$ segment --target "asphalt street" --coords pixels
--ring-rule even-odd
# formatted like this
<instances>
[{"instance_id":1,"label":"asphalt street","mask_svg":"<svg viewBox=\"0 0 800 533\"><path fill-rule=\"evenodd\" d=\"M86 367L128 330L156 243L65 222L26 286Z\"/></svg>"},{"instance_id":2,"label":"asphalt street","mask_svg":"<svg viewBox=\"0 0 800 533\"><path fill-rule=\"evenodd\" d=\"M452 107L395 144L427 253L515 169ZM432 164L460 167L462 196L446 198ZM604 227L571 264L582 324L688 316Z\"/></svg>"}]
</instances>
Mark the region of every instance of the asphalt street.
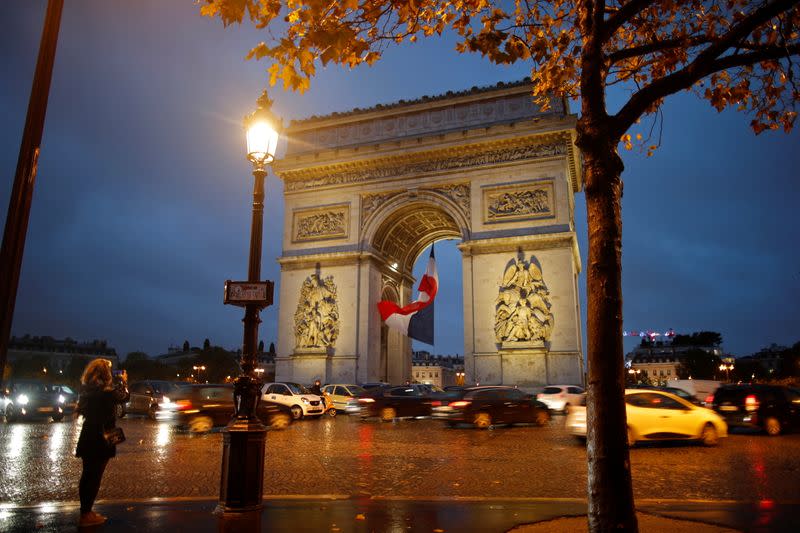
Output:
<instances>
[{"instance_id":1,"label":"asphalt street","mask_svg":"<svg viewBox=\"0 0 800 533\"><path fill-rule=\"evenodd\" d=\"M410 499L586 499L587 468L585 446L564 432L563 417L555 417L547 427L501 427L490 430L447 428L436 420L403 420L388 424L340 416L334 419L299 421L283 431L268 431L264 489L265 497L310 496ZM761 505L800 504L800 433L771 438L762 435L733 434L713 449L691 444L638 446L631 451L635 497L641 501L753 502ZM166 498L213 498L218 495L223 436L217 431L200 436L178 431L166 423L128 417L120 422L129 439L118 447L118 456L110 462L98 497L102 501ZM77 501L77 486L81 464L73 455L80 428L78 421L70 420L59 423L17 423L0 425L0 469L5 473L0 489L0 504L30 504Z\"/></svg>"}]
</instances>

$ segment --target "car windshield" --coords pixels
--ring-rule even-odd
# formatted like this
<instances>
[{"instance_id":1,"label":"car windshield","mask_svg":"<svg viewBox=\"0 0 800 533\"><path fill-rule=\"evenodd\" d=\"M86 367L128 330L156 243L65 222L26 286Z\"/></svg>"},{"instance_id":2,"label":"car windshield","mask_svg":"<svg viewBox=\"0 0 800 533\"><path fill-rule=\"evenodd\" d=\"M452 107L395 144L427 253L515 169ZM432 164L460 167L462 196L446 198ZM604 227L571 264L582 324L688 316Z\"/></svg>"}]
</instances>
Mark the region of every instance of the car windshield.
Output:
<instances>
[{"instance_id":1,"label":"car windshield","mask_svg":"<svg viewBox=\"0 0 800 533\"><path fill-rule=\"evenodd\" d=\"M364 394L367 390L362 387L357 385L351 385L346 388L350 391L350 394L355 396Z\"/></svg>"},{"instance_id":2,"label":"car windshield","mask_svg":"<svg viewBox=\"0 0 800 533\"><path fill-rule=\"evenodd\" d=\"M293 394L312 394L307 388L302 385L295 383L286 383L286 384Z\"/></svg>"},{"instance_id":3,"label":"car windshield","mask_svg":"<svg viewBox=\"0 0 800 533\"><path fill-rule=\"evenodd\" d=\"M75 394L73 390L68 386L63 385L61 386L60 387L62 392L68 394Z\"/></svg>"},{"instance_id":4,"label":"car windshield","mask_svg":"<svg viewBox=\"0 0 800 533\"><path fill-rule=\"evenodd\" d=\"M545 387L542 392L544 394L556 394L561 393L561 389L558 387Z\"/></svg>"},{"instance_id":5,"label":"car windshield","mask_svg":"<svg viewBox=\"0 0 800 533\"><path fill-rule=\"evenodd\" d=\"M17 392L40 393L49 392L50 390L49 386L45 384L41 383L29 382L22 382L14 385L13 390Z\"/></svg>"}]
</instances>

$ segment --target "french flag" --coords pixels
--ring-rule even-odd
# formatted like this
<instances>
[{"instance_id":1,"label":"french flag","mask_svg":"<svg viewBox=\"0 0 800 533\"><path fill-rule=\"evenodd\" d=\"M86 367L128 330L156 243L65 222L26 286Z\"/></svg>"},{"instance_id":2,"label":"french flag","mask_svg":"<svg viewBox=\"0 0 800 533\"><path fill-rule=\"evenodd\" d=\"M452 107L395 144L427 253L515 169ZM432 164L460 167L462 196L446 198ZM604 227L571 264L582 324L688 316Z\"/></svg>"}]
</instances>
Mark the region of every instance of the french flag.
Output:
<instances>
[{"instance_id":1,"label":"french flag","mask_svg":"<svg viewBox=\"0 0 800 533\"><path fill-rule=\"evenodd\" d=\"M419 296L417 300L403 307L399 307L396 303L389 301L380 301L377 305L382 318L387 326L400 332L407 336L430 345L434 345L434 299L438 290L438 276L433 247L432 245L426 271L421 280L418 288Z\"/></svg>"}]
</instances>

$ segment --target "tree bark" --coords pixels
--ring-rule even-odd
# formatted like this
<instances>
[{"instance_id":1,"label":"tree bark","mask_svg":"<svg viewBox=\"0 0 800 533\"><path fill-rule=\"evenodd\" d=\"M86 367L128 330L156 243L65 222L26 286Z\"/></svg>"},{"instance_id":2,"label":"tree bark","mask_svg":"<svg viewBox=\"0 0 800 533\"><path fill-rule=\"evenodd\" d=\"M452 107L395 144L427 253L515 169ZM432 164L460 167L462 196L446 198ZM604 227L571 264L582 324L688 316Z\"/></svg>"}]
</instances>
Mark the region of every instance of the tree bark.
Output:
<instances>
[{"instance_id":1,"label":"tree bark","mask_svg":"<svg viewBox=\"0 0 800 533\"><path fill-rule=\"evenodd\" d=\"M616 131L616 121L607 115L605 97L605 63L603 47L605 2L600 0L582 0L579 11L581 32L583 36L581 80L581 117L577 124L577 144L584 155L585 187L589 241L589 253L587 273L587 354L588 372L587 431L589 530L593 532L620 531L638 532L633 497L626 424L622 330L621 258L621 209L622 183L620 177L624 167L616 149L621 137Z\"/></svg>"},{"instance_id":2,"label":"tree bark","mask_svg":"<svg viewBox=\"0 0 800 533\"><path fill-rule=\"evenodd\" d=\"M589 253L587 273L587 323L588 375L587 430L589 531L638 531L632 488L624 397L624 373L622 333L621 252L621 207L622 183L620 178L623 165L616 151L616 140L610 140L584 119L578 138L585 158L587 216L589 237Z\"/></svg>"}]
</instances>

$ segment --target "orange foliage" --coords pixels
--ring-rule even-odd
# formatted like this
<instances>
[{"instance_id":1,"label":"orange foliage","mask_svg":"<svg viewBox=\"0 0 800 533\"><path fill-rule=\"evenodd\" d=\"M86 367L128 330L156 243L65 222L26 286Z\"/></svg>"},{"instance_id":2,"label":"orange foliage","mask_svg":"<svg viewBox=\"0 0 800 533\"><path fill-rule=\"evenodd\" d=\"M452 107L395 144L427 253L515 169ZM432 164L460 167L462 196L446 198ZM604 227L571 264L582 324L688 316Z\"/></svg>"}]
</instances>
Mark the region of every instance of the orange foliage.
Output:
<instances>
[{"instance_id":1,"label":"orange foliage","mask_svg":"<svg viewBox=\"0 0 800 533\"><path fill-rule=\"evenodd\" d=\"M219 17L225 25L243 22L246 17L259 28L270 28L270 42L256 45L247 57L270 60L269 80L272 85L281 80L285 89L305 91L316 72L315 64L337 64L351 68L376 62L388 45L452 31L459 35L458 52L478 52L497 64L530 62L535 99L545 106L549 97L579 97L590 89L585 71L599 72L600 91L613 84L628 84L633 96L609 121L611 134L621 138L641 116L656 113L666 95L690 89L720 110L730 107L753 113L752 127L757 134L766 129L791 129L798 113L794 110L800 95L797 84L798 67L791 64L800 51L800 8L797 0L636 0L597 2L514 0L502 2L480 0L198 0L202 16ZM587 51L586 42L600 43L600 57ZM589 12L599 6L604 8L601 16Z\"/></svg>"}]
</instances>

